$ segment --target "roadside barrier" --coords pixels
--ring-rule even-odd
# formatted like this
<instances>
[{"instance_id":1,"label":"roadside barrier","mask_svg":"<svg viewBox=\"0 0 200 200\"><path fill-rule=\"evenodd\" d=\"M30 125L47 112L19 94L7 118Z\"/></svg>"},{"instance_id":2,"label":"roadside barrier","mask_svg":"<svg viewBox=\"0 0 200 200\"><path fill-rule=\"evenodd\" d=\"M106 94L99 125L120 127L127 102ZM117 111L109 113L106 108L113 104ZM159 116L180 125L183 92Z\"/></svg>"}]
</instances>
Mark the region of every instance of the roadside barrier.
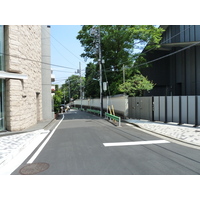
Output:
<instances>
[{"instance_id":1,"label":"roadside barrier","mask_svg":"<svg viewBox=\"0 0 200 200\"><path fill-rule=\"evenodd\" d=\"M119 128L121 125L121 117L120 117L110 114L106 112L105 113L105 117L107 117L111 119L119 122L119 126L118 124Z\"/></svg>"},{"instance_id":2,"label":"roadside barrier","mask_svg":"<svg viewBox=\"0 0 200 200\"><path fill-rule=\"evenodd\" d=\"M98 114L100 115L100 111L98 110L88 109L85 111L93 113Z\"/></svg>"}]
</instances>

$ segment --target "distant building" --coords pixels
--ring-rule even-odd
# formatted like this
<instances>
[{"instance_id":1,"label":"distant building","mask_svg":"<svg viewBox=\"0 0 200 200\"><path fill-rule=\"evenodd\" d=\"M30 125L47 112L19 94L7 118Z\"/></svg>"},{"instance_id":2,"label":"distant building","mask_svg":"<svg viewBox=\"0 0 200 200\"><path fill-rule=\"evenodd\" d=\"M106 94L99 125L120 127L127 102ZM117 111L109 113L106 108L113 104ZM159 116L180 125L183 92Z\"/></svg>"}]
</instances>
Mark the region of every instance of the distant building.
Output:
<instances>
[{"instance_id":1,"label":"distant building","mask_svg":"<svg viewBox=\"0 0 200 200\"><path fill-rule=\"evenodd\" d=\"M51 66L47 63L50 63L50 26L28 25L10 25L6 26L0 25L0 130L19 131L27 128L42 120L49 120L53 118L52 108L51 85Z\"/></svg>"},{"instance_id":2,"label":"distant building","mask_svg":"<svg viewBox=\"0 0 200 200\"><path fill-rule=\"evenodd\" d=\"M197 77L200 77L200 42L200 25L164 25L160 27L165 29L161 43L161 47L156 50L148 52L146 57L148 62L165 56L166 57L151 63L152 66L148 68L142 69L142 75L148 76L149 80L153 80L156 85L149 93L145 93L146 96L155 95L200 95L200 79ZM166 56L170 54L170 56Z\"/></svg>"}]
</instances>

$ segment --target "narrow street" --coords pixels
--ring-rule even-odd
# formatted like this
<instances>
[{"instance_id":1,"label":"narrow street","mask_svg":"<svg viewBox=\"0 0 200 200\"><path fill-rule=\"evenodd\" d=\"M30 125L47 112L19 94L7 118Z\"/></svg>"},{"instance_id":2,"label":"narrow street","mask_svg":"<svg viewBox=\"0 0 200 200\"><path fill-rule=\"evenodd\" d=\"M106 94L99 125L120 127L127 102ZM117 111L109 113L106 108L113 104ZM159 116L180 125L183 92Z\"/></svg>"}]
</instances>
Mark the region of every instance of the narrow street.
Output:
<instances>
[{"instance_id":1,"label":"narrow street","mask_svg":"<svg viewBox=\"0 0 200 200\"><path fill-rule=\"evenodd\" d=\"M64 114L62 121L51 137L38 154L34 156L35 150L11 175L31 174L42 175L194 175L200 174L200 161L199 150L194 149L164 140L141 131L125 123L120 127L115 126L106 120L92 114L71 109L70 111ZM38 164L39 171L34 173L30 168L34 167Z\"/></svg>"}]
</instances>

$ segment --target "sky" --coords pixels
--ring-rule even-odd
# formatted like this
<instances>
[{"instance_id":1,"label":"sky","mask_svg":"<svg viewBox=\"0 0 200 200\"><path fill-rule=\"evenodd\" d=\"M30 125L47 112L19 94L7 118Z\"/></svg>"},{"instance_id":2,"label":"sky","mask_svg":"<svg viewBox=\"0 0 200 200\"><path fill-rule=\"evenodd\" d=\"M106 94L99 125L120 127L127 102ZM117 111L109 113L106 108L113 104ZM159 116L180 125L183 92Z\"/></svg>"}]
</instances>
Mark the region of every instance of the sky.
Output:
<instances>
[{"instance_id":1,"label":"sky","mask_svg":"<svg viewBox=\"0 0 200 200\"><path fill-rule=\"evenodd\" d=\"M79 30L81 30L81 25L52 25L51 28L50 32L51 36L51 63L54 64L63 66L67 68L65 68L53 66L51 67L55 76L56 81L52 83L60 85L64 84L66 79L69 77L73 75L80 75L76 73L79 68L79 62L81 66L81 75L85 77L85 68L89 59L86 63L84 60L80 55L84 52L83 48L80 43L76 38L78 34Z\"/></svg>"},{"instance_id":2,"label":"sky","mask_svg":"<svg viewBox=\"0 0 200 200\"><path fill-rule=\"evenodd\" d=\"M84 52L84 48L81 45L80 41L76 39L77 36L82 27L81 25L52 25L51 28L50 32L51 38L51 63L55 65L65 66L64 67L54 66L51 67L55 76L55 82L52 83L60 86L65 83L65 80L69 77L73 75L80 75L76 73L79 68L79 64L81 67L81 76L85 77L85 70L87 63L92 62L91 58L85 61L80 55ZM137 53L141 51L141 50L137 51L136 49L135 53Z\"/></svg>"}]
</instances>

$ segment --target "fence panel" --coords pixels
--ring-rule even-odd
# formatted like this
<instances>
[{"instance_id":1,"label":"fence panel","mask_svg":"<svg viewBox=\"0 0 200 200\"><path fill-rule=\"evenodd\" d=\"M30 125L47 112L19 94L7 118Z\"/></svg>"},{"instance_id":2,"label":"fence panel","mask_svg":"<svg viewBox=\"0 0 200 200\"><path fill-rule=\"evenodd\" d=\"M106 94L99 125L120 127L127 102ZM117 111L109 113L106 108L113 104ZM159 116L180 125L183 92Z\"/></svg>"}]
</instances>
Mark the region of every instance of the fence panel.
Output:
<instances>
[{"instance_id":1,"label":"fence panel","mask_svg":"<svg viewBox=\"0 0 200 200\"><path fill-rule=\"evenodd\" d=\"M188 96L188 124L195 124L195 115L196 117L195 112L196 112L195 107L195 96Z\"/></svg>"},{"instance_id":2,"label":"fence panel","mask_svg":"<svg viewBox=\"0 0 200 200\"><path fill-rule=\"evenodd\" d=\"M135 97L129 97L128 101L129 113L129 118L134 118L132 119L136 118L135 113Z\"/></svg>"},{"instance_id":3,"label":"fence panel","mask_svg":"<svg viewBox=\"0 0 200 200\"><path fill-rule=\"evenodd\" d=\"M156 121L160 121L160 109L159 111L160 107L160 103L159 98L161 97L155 96L154 99L154 120Z\"/></svg>"},{"instance_id":4,"label":"fence panel","mask_svg":"<svg viewBox=\"0 0 200 200\"><path fill-rule=\"evenodd\" d=\"M143 119L159 121L167 122L186 123L197 125L200 125L200 96L166 96L168 97L162 96L157 96L153 97L128 97L128 104L126 98L118 97L112 98L112 103L116 111L125 113L128 108L128 117L136 119ZM89 100L82 100L82 105L90 107L97 107L101 104L99 99L91 99ZM80 105L81 101L76 99L75 105ZM104 101L104 109L107 104L106 99Z\"/></svg>"},{"instance_id":5,"label":"fence panel","mask_svg":"<svg viewBox=\"0 0 200 200\"><path fill-rule=\"evenodd\" d=\"M173 101L172 99L173 103L173 115L172 113L173 117L173 122L179 123L179 96L173 96Z\"/></svg>"},{"instance_id":6,"label":"fence panel","mask_svg":"<svg viewBox=\"0 0 200 200\"><path fill-rule=\"evenodd\" d=\"M141 107L141 118L144 119L148 120L152 120L152 97L141 97L140 105Z\"/></svg>"},{"instance_id":7,"label":"fence panel","mask_svg":"<svg viewBox=\"0 0 200 200\"><path fill-rule=\"evenodd\" d=\"M188 108L187 110L188 104L188 97L186 96L181 96L181 124L186 123L188 123Z\"/></svg>"},{"instance_id":8,"label":"fence panel","mask_svg":"<svg viewBox=\"0 0 200 200\"><path fill-rule=\"evenodd\" d=\"M137 119L141 119L141 97L136 97L135 100L135 114Z\"/></svg>"},{"instance_id":9,"label":"fence panel","mask_svg":"<svg viewBox=\"0 0 200 200\"><path fill-rule=\"evenodd\" d=\"M165 112L166 114L165 103L166 103L165 100L166 99L165 96L161 96L160 99L159 107L160 113L160 120L158 121L162 121L165 122Z\"/></svg>"},{"instance_id":10,"label":"fence panel","mask_svg":"<svg viewBox=\"0 0 200 200\"><path fill-rule=\"evenodd\" d=\"M172 122L173 120L172 116L174 115L172 115L173 111L172 96L167 96L167 122Z\"/></svg>"}]
</instances>

